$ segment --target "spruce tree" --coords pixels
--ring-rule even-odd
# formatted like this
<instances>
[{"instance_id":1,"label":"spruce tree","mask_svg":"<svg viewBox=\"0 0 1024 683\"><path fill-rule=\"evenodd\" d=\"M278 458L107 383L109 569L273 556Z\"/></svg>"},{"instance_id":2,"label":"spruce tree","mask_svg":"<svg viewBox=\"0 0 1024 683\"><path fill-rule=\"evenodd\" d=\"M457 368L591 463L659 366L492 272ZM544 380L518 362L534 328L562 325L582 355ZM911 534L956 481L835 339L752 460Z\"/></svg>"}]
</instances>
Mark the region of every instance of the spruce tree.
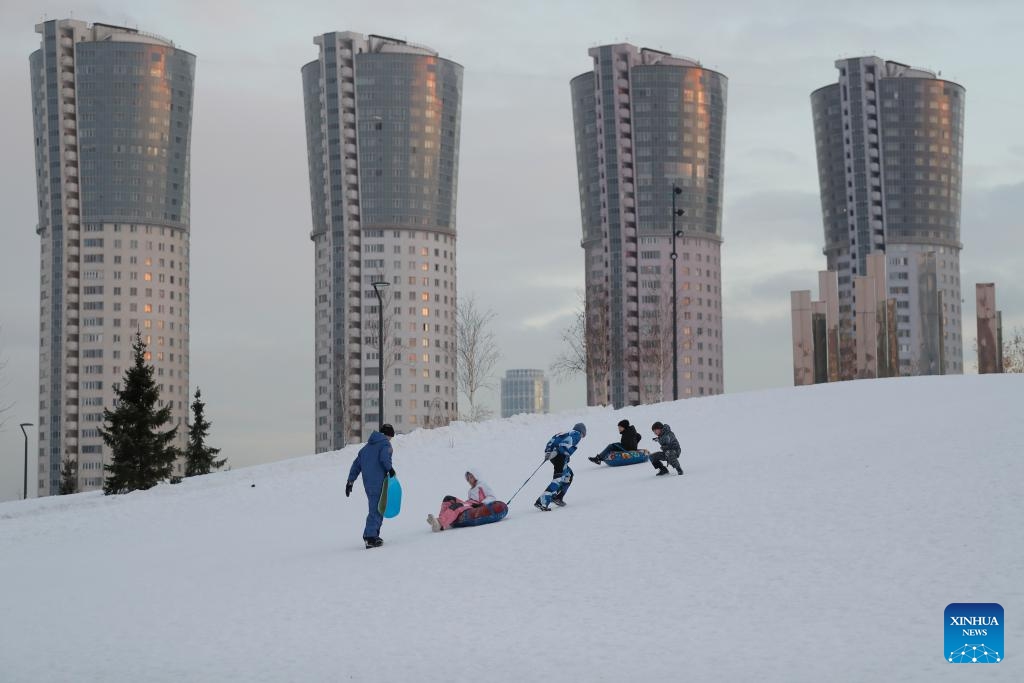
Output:
<instances>
[{"instance_id":1,"label":"spruce tree","mask_svg":"<svg viewBox=\"0 0 1024 683\"><path fill-rule=\"evenodd\" d=\"M69 457L64 458L60 472L59 494L64 495L77 493L78 488L77 471L77 462Z\"/></svg>"},{"instance_id":2,"label":"spruce tree","mask_svg":"<svg viewBox=\"0 0 1024 683\"><path fill-rule=\"evenodd\" d=\"M170 404L160 407L159 389L153 378L154 368L145 361L146 346L137 332L132 347L134 362L125 372L123 385L115 387L116 398L114 410L104 410L104 425L99 431L104 441L112 452L110 464L103 466L107 474L104 485L104 493L109 495L151 488L162 480L171 478L174 462L180 451L173 445L178 426L162 430L171 420Z\"/></svg>"},{"instance_id":3,"label":"spruce tree","mask_svg":"<svg viewBox=\"0 0 1024 683\"><path fill-rule=\"evenodd\" d=\"M205 419L204 413L205 405L202 401L200 389L197 387L191 406L193 417L189 430L189 441L185 453L186 465L185 476L189 477L197 475L208 474L213 470L219 469L225 465L226 459L214 459L221 450L206 445L205 440L208 436L211 423Z\"/></svg>"}]
</instances>

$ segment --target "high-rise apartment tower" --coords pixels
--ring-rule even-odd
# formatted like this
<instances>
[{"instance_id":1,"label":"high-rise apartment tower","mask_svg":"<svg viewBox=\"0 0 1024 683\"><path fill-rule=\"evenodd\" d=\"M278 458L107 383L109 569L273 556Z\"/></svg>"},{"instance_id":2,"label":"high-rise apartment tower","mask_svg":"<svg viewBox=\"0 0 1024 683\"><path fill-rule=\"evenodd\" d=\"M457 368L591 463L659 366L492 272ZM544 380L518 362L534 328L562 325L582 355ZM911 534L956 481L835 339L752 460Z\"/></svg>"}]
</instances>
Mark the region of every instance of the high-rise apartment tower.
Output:
<instances>
[{"instance_id":1,"label":"high-rise apartment tower","mask_svg":"<svg viewBox=\"0 0 1024 683\"><path fill-rule=\"evenodd\" d=\"M625 43L590 49L595 68L571 80L585 263L588 404L623 406L671 399L677 381L679 398L722 393L724 385L721 291L722 202L727 78L691 60ZM673 295L676 299L676 329L673 335ZM678 285L673 292L673 267Z\"/></svg>"},{"instance_id":2,"label":"high-rise apartment tower","mask_svg":"<svg viewBox=\"0 0 1024 683\"><path fill-rule=\"evenodd\" d=\"M385 420L401 431L445 424L457 415L456 372L456 196L463 68L428 48L385 37L335 31L315 37L320 57L302 67L313 225L315 268L315 442L318 453L363 440ZM384 344L378 341L379 300L384 301ZM380 367L384 370L385 406L378 405Z\"/></svg>"},{"instance_id":3,"label":"high-rise apartment tower","mask_svg":"<svg viewBox=\"0 0 1024 683\"><path fill-rule=\"evenodd\" d=\"M189 403L189 187L190 139L195 58L166 39L129 28L71 20L52 20L35 26L42 37L41 48L30 55L38 208L37 233L41 238L38 496L57 494L62 460L77 462L79 491L100 488L110 455L98 432L105 408L113 405L113 385L121 381L126 367L132 365L131 340L137 331L149 347L147 358L154 367L163 402L171 404L173 420L179 425L179 446L185 446Z\"/></svg>"},{"instance_id":4,"label":"high-rise apartment tower","mask_svg":"<svg viewBox=\"0 0 1024 683\"><path fill-rule=\"evenodd\" d=\"M961 294L959 260L965 89L960 85L937 77L935 73L871 56L838 60L839 81L811 93L828 270L838 273L841 366L851 371L855 320L854 279L867 273L866 257L873 252L885 252L888 296L895 298L899 375L962 373Z\"/></svg>"}]
</instances>

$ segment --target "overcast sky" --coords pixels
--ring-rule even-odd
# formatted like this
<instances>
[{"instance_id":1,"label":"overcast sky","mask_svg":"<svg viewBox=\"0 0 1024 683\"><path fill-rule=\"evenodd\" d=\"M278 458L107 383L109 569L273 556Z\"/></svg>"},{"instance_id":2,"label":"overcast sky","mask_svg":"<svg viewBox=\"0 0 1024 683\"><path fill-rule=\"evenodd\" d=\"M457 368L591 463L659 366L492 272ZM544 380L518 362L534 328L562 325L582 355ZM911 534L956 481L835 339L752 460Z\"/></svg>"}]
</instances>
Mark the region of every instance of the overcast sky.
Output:
<instances>
[{"instance_id":1,"label":"overcast sky","mask_svg":"<svg viewBox=\"0 0 1024 683\"><path fill-rule=\"evenodd\" d=\"M313 262L300 67L317 56L312 36L334 30L384 34L428 45L465 66L458 204L458 280L460 296L471 295L498 314L495 325L503 354L498 368L547 367L559 350L559 336L570 320L583 284L583 258L568 81L591 67L588 47L626 41L698 59L729 77L726 147L723 267L726 392L791 385L789 290L816 288L815 272L825 266L808 93L836 79L835 58L870 54L936 70L967 88L962 269L966 363L974 362L974 282L995 280L1006 327L1024 323L1023 269L1024 164L1020 40L1024 32L1024 13L1017 2L906 1L892 2L556 2L252 2L205 0L31 3L0 0L0 354L9 362L0 379L0 406L14 403L0 432L0 500L21 496L23 441L17 423L37 421L39 255L27 57L40 44L33 28L44 16L131 25L166 37L198 56L192 143L191 384L202 388L214 426L211 437L235 467L313 452ZM552 384L553 410L584 405L583 383Z\"/></svg>"}]
</instances>

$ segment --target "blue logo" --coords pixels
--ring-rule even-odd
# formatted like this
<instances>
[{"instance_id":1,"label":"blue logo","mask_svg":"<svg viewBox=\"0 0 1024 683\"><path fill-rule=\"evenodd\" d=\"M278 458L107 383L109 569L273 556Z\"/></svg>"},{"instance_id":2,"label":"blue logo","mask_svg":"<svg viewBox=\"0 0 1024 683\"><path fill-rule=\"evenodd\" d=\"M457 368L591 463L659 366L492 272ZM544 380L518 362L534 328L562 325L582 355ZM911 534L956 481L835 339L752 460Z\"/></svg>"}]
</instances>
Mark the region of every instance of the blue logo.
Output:
<instances>
[{"instance_id":1,"label":"blue logo","mask_svg":"<svg viewBox=\"0 0 1024 683\"><path fill-rule=\"evenodd\" d=\"M1004 610L998 603L952 603L947 606L944 613L945 627L944 626L945 659L951 663L973 664L1001 662L1005 656L1004 649Z\"/></svg>"}]
</instances>

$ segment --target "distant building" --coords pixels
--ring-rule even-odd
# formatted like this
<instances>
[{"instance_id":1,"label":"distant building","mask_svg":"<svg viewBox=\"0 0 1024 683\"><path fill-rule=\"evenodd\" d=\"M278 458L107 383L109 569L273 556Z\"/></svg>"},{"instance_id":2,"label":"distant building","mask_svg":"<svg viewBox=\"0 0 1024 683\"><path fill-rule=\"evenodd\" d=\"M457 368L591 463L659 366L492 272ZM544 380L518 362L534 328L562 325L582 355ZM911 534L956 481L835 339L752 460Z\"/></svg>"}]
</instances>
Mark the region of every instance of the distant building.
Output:
<instances>
[{"instance_id":1,"label":"distant building","mask_svg":"<svg viewBox=\"0 0 1024 683\"><path fill-rule=\"evenodd\" d=\"M1003 362L1002 319L1001 312L996 309L995 283L977 283L976 289L977 337L978 369L979 374L1004 373Z\"/></svg>"},{"instance_id":2,"label":"distant building","mask_svg":"<svg viewBox=\"0 0 1024 683\"><path fill-rule=\"evenodd\" d=\"M171 409L171 423L178 426L176 446L185 447L189 406L190 152L195 56L165 39L130 28L72 20L50 20L36 26L42 46L30 55L31 90L41 259L40 314L38 496L58 494L61 462L65 459L77 464L78 491L101 489L111 453L99 434L105 408L113 405L115 387L132 363L132 340L137 331L147 345L146 361L154 367L162 403ZM174 474L182 475L182 462L176 463Z\"/></svg>"},{"instance_id":3,"label":"distant building","mask_svg":"<svg viewBox=\"0 0 1024 683\"><path fill-rule=\"evenodd\" d=\"M517 414L528 413L548 413L550 409L549 399L550 393L549 381L545 378L543 370L531 369L514 369L506 371L506 376L501 379L501 417L510 417Z\"/></svg>"},{"instance_id":4,"label":"distant building","mask_svg":"<svg viewBox=\"0 0 1024 683\"><path fill-rule=\"evenodd\" d=\"M811 301L810 290L791 291L793 339L794 384L798 386L844 379L890 377L899 375L896 326L896 300L886 295L887 279L884 254L876 251L865 258L867 274L854 276L856 326L854 338L843 347L840 335L840 300L837 274L832 271L819 272L819 301Z\"/></svg>"},{"instance_id":5,"label":"distant building","mask_svg":"<svg viewBox=\"0 0 1024 683\"><path fill-rule=\"evenodd\" d=\"M622 406L672 400L675 381L681 398L722 393L724 387L721 276L722 214L727 77L692 60L625 43L592 48L593 69L572 79L571 85L585 269L588 404ZM677 326L672 325L672 299L677 296ZM678 357L678 374L673 378L673 353ZM673 292L673 270L678 281ZM674 245L678 259L671 259ZM673 216L674 207L683 213Z\"/></svg>"},{"instance_id":6,"label":"distant building","mask_svg":"<svg viewBox=\"0 0 1024 683\"><path fill-rule=\"evenodd\" d=\"M827 265L838 276L840 356L848 356L861 333L855 278L868 275L868 255L884 253L886 277L876 300L895 298L897 375L958 374L963 372L961 323L960 242L965 89L960 85L941 79L931 72L871 56L835 61L839 80L811 93ZM854 363L843 364L841 379L849 379L866 370Z\"/></svg>"},{"instance_id":7,"label":"distant building","mask_svg":"<svg viewBox=\"0 0 1024 683\"><path fill-rule=\"evenodd\" d=\"M331 451L363 440L385 420L399 432L446 424L457 415L456 358L456 202L463 68L429 48L386 37L348 32L331 32L314 37L320 56L301 68L304 95L315 267L315 451ZM385 331L383 345L378 338L379 304L373 283L381 284ZM385 406L378 406L379 370L384 364Z\"/></svg>"}]
</instances>

